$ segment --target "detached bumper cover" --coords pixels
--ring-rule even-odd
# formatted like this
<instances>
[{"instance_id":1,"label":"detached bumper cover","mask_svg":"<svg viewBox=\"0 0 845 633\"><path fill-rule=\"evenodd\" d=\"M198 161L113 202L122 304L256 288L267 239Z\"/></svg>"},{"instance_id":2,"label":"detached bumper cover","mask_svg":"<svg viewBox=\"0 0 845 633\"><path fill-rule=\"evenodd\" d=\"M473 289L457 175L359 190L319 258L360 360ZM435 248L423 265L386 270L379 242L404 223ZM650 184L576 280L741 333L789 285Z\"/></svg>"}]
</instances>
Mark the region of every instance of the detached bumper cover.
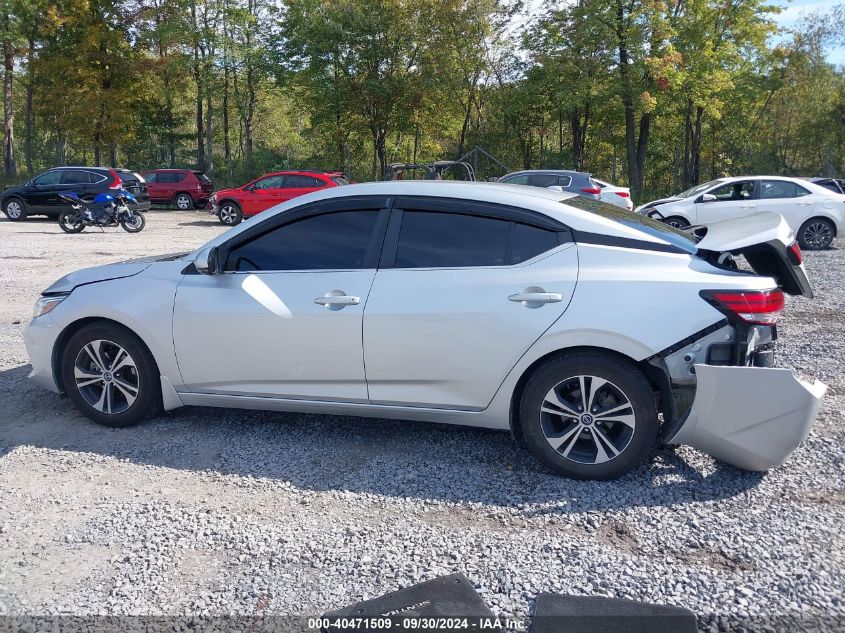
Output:
<instances>
[{"instance_id":1,"label":"detached bumper cover","mask_svg":"<svg viewBox=\"0 0 845 633\"><path fill-rule=\"evenodd\" d=\"M789 369L718 366L695 364L697 383L695 399L685 422L668 442L674 444L686 444L745 470L763 471L782 465L794 450L809 434L827 387L819 381L810 383L797 379Z\"/></svg>"}]
</instances>

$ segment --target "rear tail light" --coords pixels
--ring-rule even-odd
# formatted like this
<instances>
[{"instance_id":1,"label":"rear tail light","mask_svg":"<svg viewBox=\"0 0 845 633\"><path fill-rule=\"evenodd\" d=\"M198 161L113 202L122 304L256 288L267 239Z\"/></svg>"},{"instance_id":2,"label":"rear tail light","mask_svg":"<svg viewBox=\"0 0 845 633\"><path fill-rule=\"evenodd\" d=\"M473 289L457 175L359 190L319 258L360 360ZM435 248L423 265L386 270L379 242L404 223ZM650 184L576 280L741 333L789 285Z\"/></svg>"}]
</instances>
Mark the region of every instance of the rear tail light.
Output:
<instances>
[{"instance_id":1,"label":"rear tail light","mask_svg":"<svg viewBox=\"0 0 845 633\"><path fill-rule=\"evenodd\" d=\"M768 325L774 325L784 309L784 296L782 291L778 289L763 291L746 291L724 290L702 291L701 296L710 303L730 318L738 319L749 324Z\"/></svg>"},{"instance_id":2,"label":"rear tail light","mask_svg":"<svg viewBox=\"0 0 845 633\"><path fill-rule=\"evenodd\" d=\"M581 190L582 192L597 195L601 193L601 189L598 187L593 187L589 188L582 188Z\"/></svg>"},{"instance_id":3,"label":"rear tail light","mask_svg":"<svg viewBox=\"0 0 845 633\"><path fill-rule=\"evenodd\" d=\"M794 242L787 247L788 254L791 261L794 265L801 265L803 261L803 255L801 250L797 242Z\"/></svg>"},{"instance_id":4,"label":"rear tail light","mask_svg":"<svg viewBox=\"0 0 845 633\"><path fill-rule=\"evenodd\" d=\"M630 196L631 195L627 192L623 191L616 191L618 192L613 192L617 195L624 198L629 198Z\"/></svg>"},{"instance_id":5,"label":"rear tail light","mask_svg":"<svg viewBox=\"0 0 845 633\"><path fill-rule=\"evenodd\" d=\"M112 179L112 181L108 184L108 188L114 190L121 189L123 185L122 181L118 175L114 170L109 170L109 174Z\"/></svg>"}]
</instances>

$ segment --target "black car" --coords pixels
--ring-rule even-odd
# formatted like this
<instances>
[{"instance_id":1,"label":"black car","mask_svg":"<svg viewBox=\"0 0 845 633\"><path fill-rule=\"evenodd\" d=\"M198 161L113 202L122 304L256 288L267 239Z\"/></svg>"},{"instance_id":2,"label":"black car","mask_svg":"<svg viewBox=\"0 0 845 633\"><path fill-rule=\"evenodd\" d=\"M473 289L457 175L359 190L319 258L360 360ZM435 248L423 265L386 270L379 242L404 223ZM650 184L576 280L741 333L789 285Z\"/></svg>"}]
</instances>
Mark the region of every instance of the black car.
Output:
<instances>
[{"instance_id":1,"label":"black car","mask_svg":"<svg viewBox=\"0 0 845 633\"><path fill-rule=\"evenodd\" d=\"M23 184L7 188L0 193L0 208L11 221L22 220L31 215L43 215L56 217L64 210L68 208L68 204L59 198L60 193L75 193L84 199L91 198L100 193L110 193L122 188L127 190L137 198L139 211L151 208L146 185L142 177L128 169L115 169L100 167L69 167L65 166L51 169L39 174Z\"/></svg>"},{"instance_id":2,"label":"black car","mask_svg":"<svg viewBox=\"0 0 845 633\"><path fill-rule=\"evenodd\" d=\"M845 194L845 179L829 178L815 177L817 178L808 178L809 181L826 188L838 194Z\"/></svg>"}]
</instances>

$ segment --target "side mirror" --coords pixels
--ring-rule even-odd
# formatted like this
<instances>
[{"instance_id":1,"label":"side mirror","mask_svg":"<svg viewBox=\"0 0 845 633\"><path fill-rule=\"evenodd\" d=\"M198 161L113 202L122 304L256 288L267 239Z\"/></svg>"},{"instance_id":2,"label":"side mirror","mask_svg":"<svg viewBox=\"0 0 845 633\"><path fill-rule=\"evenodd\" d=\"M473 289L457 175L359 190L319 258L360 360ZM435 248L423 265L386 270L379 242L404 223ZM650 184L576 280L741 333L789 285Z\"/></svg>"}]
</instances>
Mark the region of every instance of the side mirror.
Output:
<instances>
[{"instance_id":1,"label":"side mirror","mask_svg":"<svg viewBox=\"0 0 845 633\"><path fill-rule=\"evenodd\" d=\"M704 193L695 201L700 203L703 202L713 202L717 200L717 198L714 194Z\"/></svg>"},{"instance_id":2,"label":"side mirror","mask_svg":"<svg viewBox=\"0 0 845 633\"><path fill-rule=\"evenodd\" d=\"M194 265L198 272L202 274L213 275L221 273L218 247L204 247L197 255L194 261Z\"/></svg>"},{"instance_id":3,"label":"side mirror","mask_svg":"<svg viewBox=\"0 0 845 633\"><path fill-rule=\"evenodd\" d=\"M547 186L546 189L554 192L563 193L564 191L563 187L558 185L550 185L552 186Z\"/></svg>"}]
</instances>

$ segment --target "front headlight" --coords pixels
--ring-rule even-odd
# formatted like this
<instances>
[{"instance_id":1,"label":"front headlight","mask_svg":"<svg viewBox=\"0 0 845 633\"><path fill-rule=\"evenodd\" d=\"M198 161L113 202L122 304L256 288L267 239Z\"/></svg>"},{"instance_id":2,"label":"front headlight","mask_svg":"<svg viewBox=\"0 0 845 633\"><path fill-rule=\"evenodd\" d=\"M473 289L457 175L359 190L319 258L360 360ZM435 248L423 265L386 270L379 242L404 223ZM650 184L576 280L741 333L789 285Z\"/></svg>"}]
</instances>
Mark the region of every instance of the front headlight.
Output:
<instances>
[{"instance_id":1,"label":"front headlight","mask_svg":"<svg viewBox=\"0 0 845 633\"><path fill-rule=\"evenodd\" d=\"M67 293L62 295L42 296L36 302L33 309L33 318L35 318L46 314L50 312L67 297Z\"/></svg>"}]
</instances>

